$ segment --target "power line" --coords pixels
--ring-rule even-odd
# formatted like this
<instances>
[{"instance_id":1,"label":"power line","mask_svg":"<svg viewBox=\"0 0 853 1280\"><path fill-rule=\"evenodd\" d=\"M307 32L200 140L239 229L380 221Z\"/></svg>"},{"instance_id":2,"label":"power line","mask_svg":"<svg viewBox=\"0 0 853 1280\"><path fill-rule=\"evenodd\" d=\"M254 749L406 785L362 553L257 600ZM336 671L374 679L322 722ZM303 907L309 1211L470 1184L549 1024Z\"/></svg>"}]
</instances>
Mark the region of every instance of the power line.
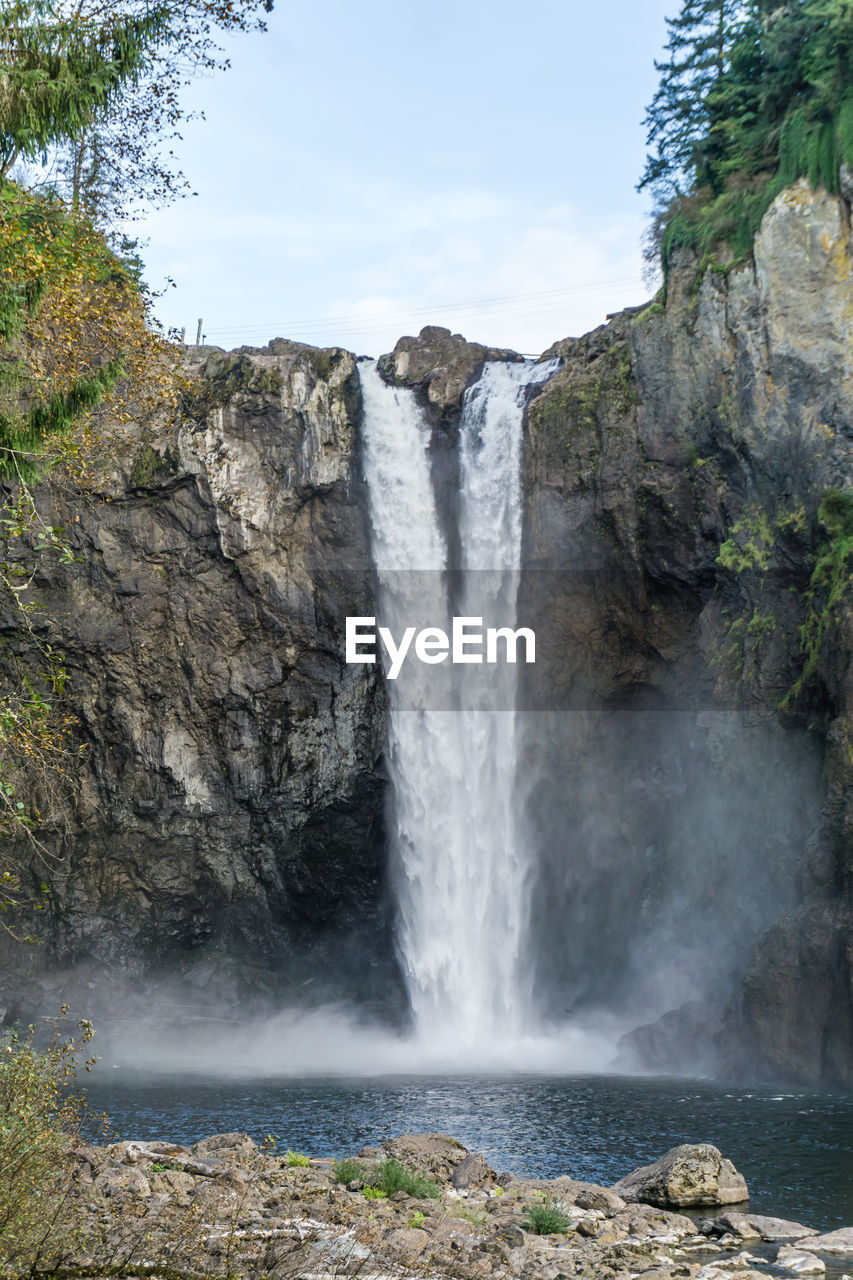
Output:
<instances>
[{"instance_id":1,"label":"power line","mask_svg":"<svg viewBox=\"0 0 853 1280\"><path fill-rule=\"evenodd\" d=\"M452 313L458 317L467 316L474 318L488 314L514 316L555 311L560 309L560 300L584 294L594 296L606 293L613 289L640 285L644 283L635 277L523 294L501 295L472 301L430 305L421 307L369 315L354 314L285 321L265 322L209 329L209 335L237 335L261 331L322 332L334 325L347 333L371 333L387 327L391 324L403 324L408 320ZM541 305L547 299L553 300L550 305ZM506 302L509 306L498 306Z\"/></svg>"},{"instance_id":2,"label":"power line","mask_svg":"<svg viewBox=\"0 0 853 1280\"><path fill-rule=\"evenodd\" d=\"M325 331L332 326L350 331L373 330L393 324L445 315L452 310L453 318L510 315L551 312L562 308L556 298L549 306L535 305L529 300L522 304L499 307L474 303L449 306L433 306L396 312L339 316L299 321L258 322L254 324L210 329L211 333L236 335L257 330L291 332ZM565 291L564 298L571 294L576 296L582 292L592 298L605 295L610 291L605 288ZM626 281L614 287L624 287L641 283L637 281Z\"/></svg>"},{"instance_id":3,"label":"power line","mask_svg":"<svg viewBox=\"0 0 853 1280\"><path fill-rule=\"evenodd\" d=\"M393 321L375 322L366 320L361 324L345 325L339 323L334 326L336 334L367 334L384 332L393 325ZM522 307L491 314L492 318L499 317L516 320L531 316L543 316L562 313L562 307L544 308ZM289 333L308 333L312 336L322 335L328 331L328 326L312 330L301 327L289 326ZM465 313L471 321L484 318L488 313L483 313L479 316L475 313ZM245 332L258 332L262 326L254 326ZM229 330L212 331L221 334L234 332Z\"/></svg>"}]
</instances>

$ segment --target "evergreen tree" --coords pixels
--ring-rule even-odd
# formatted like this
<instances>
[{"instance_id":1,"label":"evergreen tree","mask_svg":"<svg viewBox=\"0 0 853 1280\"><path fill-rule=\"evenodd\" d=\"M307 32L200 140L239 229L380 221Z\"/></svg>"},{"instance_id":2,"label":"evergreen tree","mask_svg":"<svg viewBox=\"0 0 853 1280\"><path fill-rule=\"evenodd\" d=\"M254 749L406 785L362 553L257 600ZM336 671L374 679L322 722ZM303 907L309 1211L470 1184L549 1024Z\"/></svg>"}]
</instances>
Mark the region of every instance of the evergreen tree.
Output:
<instances>
[{"instance_id":1,"label":"evergreen tree","mask_svg":"<svg viewBox=\"0 0 853 1280\"><path fill-rule=\"evenodd\" d=\"M45 160L51 147L80 138L98 115L106 115L126 84L138 78L149 52L164 36L168 11L164 4L144 12L92 23L75 17L64 17L46 0L13 0L0 6L0 175L5 176L16 159Z\"/></svg>"},{"instance_id":2,"label":"evergreen tree","mask_svg":"<svg viewBox=\"0 0 853 1280\"><path fill-rule=\"evenodd\" d=\"M685 0L678 17L670 21L669 60L658 65L662 80L646 119L652 148L640 186L652 188L659 200L654 227L665 260L678 245L690 245L705 255L725 244L731 257L747 253L765 210L786 185L802 177L835 193L839 190L842 165L853 167L853 0Z\"/></svg>"},{"instance_id":3,"label":"evergreen tree","mask_svg":"<svg viewBox=\"0 0 853 1280\"><path fill-rule=\"evenodd\" d=\"M719 127L713 91L722 83L727 72L730 53L741 27L743 5L736 0L683 0L679 15L667 20L669 38L666 48L668 61L654 63L661 76L659 87L645 117L648 145L652 148L639 189L650 187L660 196L671 199L692 179L699 159L699 149Z\"/></svg>"},{"instance_id":4,"label":"evergreen tree","mask_svg":"<svg viewBox=\"0 0 853 1280\"><path fill-rule=\"evenodd\" d=\"M258 10L272 11L272 0L0 0L0 177L7 174L16 157L50 165L50 185L67 197L72 205L102 219L121 218L148 201L163 201L185 192L187 184L174 166L172 147L184 117L179 91L192 75L228 67L213 33L266 29Z\"/></svg>"}]
</instances>

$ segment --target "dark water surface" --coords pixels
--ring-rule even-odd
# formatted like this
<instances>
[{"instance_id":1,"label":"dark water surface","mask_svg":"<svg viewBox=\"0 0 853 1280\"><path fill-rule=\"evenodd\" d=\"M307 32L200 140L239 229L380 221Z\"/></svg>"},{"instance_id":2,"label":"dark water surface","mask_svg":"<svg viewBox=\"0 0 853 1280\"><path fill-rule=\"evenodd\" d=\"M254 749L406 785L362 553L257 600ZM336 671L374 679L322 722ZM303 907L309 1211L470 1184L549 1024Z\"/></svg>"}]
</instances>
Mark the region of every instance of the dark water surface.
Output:
<instances>
[{"instance_id":1,"label":"dark water surface","mask_svg":"<svg viewBox=\"0 0 853 1280\"><path fill-rule=\"evenodd\" d=\"M189 1143L217 1132L248 1131L259 1141L274 1133L280 1146L319 1156L353 1154L359 1147L407 1132L441 1131L484 1154L492 1167L521 1175L547 1177L563 1174L607 1185L681 1142L700 1141L716 1144L747 1178L753 1211L791 1217L823 1230L853 1223L853 1096L730 1086L710 1082L624 1077L451 1077L315 1078L225 1081L202 1078L142 1079L123 1070L100 1074L86 1087L92 1106L109 1114L117 1138L169 1139Z\"/></svg>"}]
</instances>

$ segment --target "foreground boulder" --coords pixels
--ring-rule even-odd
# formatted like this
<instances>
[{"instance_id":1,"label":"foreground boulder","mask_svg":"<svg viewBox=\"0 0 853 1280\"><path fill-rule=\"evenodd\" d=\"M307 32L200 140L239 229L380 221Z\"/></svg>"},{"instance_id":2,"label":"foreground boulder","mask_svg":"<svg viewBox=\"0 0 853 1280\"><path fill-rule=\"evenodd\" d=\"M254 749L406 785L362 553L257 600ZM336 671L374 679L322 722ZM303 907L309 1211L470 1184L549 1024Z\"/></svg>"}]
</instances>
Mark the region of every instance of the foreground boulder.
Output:
<instances>
[{"instance_id":1,"label":"foreground boulder","mask_svg":"<svg viewBox=\"0 0 853 1280\"><path fill-rule=\"evenodd\" d=\"M466 1147L457 1141L443 1134L427 1133L405 1135L385 1141L379 1148L364 1148L359 1155L369 1158L383 1158L397 1160L419 1174L445 1182L449 1180L455 1170L470 1157ZM483 1161L487 1174L491 1173Z\"/></svg>"},{"instance_id":2,"label":"foreground boulder","mask_svg":"<svg viewBox=\"0 0 853 1280\"><path fill-rule=\"evenodd\" d=\"M654 1163L636 1170L616 1184L612 1189L628 1203L640 1202L663 1208L735 1204L747 1201L749 1197L746 1181L730 1161L722 1156L717 1148L709 1144L689 1144L675 1147Z\"/></svg>"},{"instance_id":3,"label":"foreground boulder","mask_svg":"<svg viewBox=\"0 0 853 1280\"><path fill-rule=\"evenodd\" d=\"M769 1216L730 1211L715 1219L709 1220L701 1228L704 1234L711 1236L722 1236L728 1233L744 1239L760 1239L766 1242L780 1242L803 1239L807 1237L819 1235L817 1231L800 1223Z\"/></svg>"},{"instance_id":4,"label":"foreground boulder","mask_svg":"<svg viewBox=\"0 0 853 1280\"><path fill-rule=\"evenodd\" d=\"M778 1251L775 1261L777 1266L798 1275L814 1276L824 1274L826 1270L826 1264L821 1258L803 1249L782 1245Z\"/></svg>"},{"instance_id":5,"label":"foreground boulder","mask_svg":"<svg viewBox=\"0 0 853 1280\"><path fill-rule=\"evenodd\" d=\"M832 1256L839 1256L853 1258L853 1227L846 1227L821 1235L815 1234L799 1242L799 1247L802 1249Z\"/></svg>"}]
</instances>

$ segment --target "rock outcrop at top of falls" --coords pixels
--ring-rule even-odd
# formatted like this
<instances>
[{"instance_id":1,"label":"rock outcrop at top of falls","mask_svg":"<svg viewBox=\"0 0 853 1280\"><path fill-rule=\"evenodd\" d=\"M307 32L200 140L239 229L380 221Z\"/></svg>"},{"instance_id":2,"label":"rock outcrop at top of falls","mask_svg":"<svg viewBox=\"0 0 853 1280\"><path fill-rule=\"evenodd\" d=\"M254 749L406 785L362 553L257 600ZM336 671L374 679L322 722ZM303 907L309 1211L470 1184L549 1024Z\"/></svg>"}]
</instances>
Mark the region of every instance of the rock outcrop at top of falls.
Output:
<instances>
[{"instance_id":1,"label":"rock outcrop at top of falls","mask_svg":"<svg viewBox=\"0 0 853 1280\"><path fill-rule=\"evenodd\" d=\"M849 816L853 794L850 614L829 595L845 583L853 527L853 344L849 206L801 183L782 194L765 217L750 261L705 269L686 253L672 266L665 300L619 314L594 333L555 345L564 367L534 395L526 420L524 564L518 620L537 627L537 667L526 674L525 700L537 718L526 749L536 873L537 990L551 1021L605 1007L626 1025L667 1017L623 1044L623 1060L669 1070L717 1061L731 1069L853 1085L853 920ZM354 357L277 340L259 351L190 350L202 387L194 417L177 430L137 438L101 499L80 501L56 521L72 529L75 563L40 562L35 586L41 634L68 656L68 703L87 753L65 830L46 832L51 893L38 950L6 945L4 990L10 1011L44 1009L130 976L138 993L164 973L189 981L193 1003L213 1010L263 998L353 998L393 1006L400 992L391 939L383 829L385 702L373 669L343 663L343 616L373 612L366 509L358 446L359 388ZM463 394L484 360L514 357L434 328L400 342L380 366L395 385L415 387L431 409L437 443L450 455ZM4 635L23 653L27 639L3 618ZM61 498L43 490L45 512Z\"/></svg>"},{"instance_id":2,"label":"rock outcrop at top of falls","mask_svg":"<svg viewBox=\"0 0 853 1280\"><path fill-rule=\"evenodd\" d=\"M484 361L519 361L524 358L512 350L482 346L439 326L425 326L417 338L405 337L399 339L393 351L379 360L380 371L390 384L418 388L424 392L428 405L446 420L459 412L463 395Z\"/></svg>"}]
</instances>

